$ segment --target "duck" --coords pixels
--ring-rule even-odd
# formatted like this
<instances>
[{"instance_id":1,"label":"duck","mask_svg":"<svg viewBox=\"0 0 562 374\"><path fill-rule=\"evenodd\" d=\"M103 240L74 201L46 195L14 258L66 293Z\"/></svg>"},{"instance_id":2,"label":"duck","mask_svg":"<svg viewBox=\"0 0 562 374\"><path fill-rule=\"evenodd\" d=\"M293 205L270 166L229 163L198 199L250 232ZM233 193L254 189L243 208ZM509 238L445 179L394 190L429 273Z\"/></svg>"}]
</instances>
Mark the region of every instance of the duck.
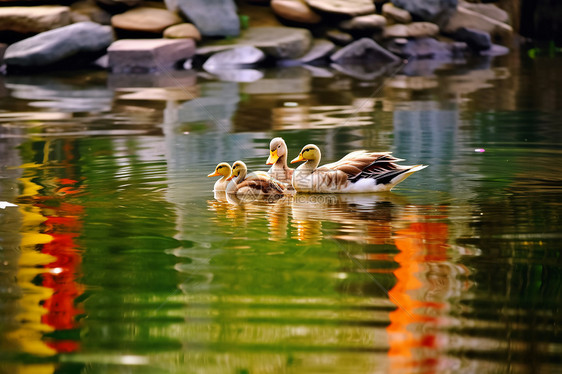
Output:
<instances>
[{"instance_id":1,"label":"duck","mask_svg":"<svg viewBox=\"0 0 562 374\"><path fill-rule=\"evenodd\" d=\"M291 180L292 181L293 170L287 165L288 149L284 139L280 137L276 137L271 140L270 145L270 154L266 162L267 165L272 165L268 172L268 174L278 181L286 184L292 190Z\"/></svg>"},{"instance_id":2,"label":"duck","mask_svg":"<svg viewBox=\"0 0 562 374\"><path fill-rule=\"evenodd\" d=\"M321 151L315 144L309 144L304 146L298 156L290 162L293 163L305 161L305 163L298 167L293 174L292 184L296 191L300 192L321 193L360 193L389 191L412 174L427 167L427 165L402 166L395 163L404 160L393 157L390 152L368 152L363 150L350 153L338 161L318 167L321 159Z\"/></svg>"},{"instance_id":3,"label":"duck","mask_svg":"<svg viewBox=\"0 0 562 374\"><path fill-rule=\"evenodd\" d=\"M220 162L216 167L213 173L208 174L208 178L209 177L221 176L221 178L215 182L213 190L215 192L221 192L225 191L227 186L229 182L228 179L232 173L232 169L230 165L225 162Z\"/></svg>"},{"instance_id":4,"label":"duck","mask_svg":"<svg viewBox=\"0 0 562 374\"><path fill-rule=\"evenodd\" d=\"M258 171L247 174L247 165L242 161L237 161L233 164L231 176L228 179L229 182L226 188L226 194L234 194L239 197L244 196L257 197L265 195L280 195L284 193L286 189L286 186L276 180L266 172L262 171Z\"/></svg>"}]
</instances>

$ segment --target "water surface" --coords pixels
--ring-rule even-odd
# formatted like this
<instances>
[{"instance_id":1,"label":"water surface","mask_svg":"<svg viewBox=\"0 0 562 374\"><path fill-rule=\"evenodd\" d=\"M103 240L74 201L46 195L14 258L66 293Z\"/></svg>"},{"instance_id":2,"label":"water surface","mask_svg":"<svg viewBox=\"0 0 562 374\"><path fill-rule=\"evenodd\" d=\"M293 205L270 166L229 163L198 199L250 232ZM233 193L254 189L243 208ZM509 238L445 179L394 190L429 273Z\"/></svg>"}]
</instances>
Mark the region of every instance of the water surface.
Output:
<instances>
[{"instance_id":1,"label":"water surface","mask_svg":"<svg viewBox=\"0 0 562 374\"><path fill-rule=\"evenodd\" d=\"M288 373L391 373L556 372L562 370L561 289L562 121L560 58L518 56L516 52L507 58L438 67L423 62L374 81L361 81L334 71L294 67L255 72L256 82L221 81L188 70L154 76L116 76L101 72L72 72L3 77L0 117L0 200L18 205L0 210L0 358L3 372ZM361 195L298 195L273 201L236 204L214 196L208 175L219 161L245 160L251 170L265 170L269 139L284 136L292 159L305 143L320 145L325 162L332 162L355 149L390 151L412 164L423 163L430 166L406 180L390 193Z\"/></svg>"}]
</instances>

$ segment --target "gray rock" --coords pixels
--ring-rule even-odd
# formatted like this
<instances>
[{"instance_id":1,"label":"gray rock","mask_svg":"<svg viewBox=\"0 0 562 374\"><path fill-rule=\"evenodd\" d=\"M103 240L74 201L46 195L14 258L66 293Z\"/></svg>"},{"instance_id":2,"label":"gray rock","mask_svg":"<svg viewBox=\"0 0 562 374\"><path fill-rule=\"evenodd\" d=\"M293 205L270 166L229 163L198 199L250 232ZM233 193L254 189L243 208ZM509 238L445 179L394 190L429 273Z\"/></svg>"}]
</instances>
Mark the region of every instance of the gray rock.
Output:
<instances>
[{"instance_id":1,"label":"gray rock","mask_svg":"<svg viewBox=\"0 0 562 374\"><path fill-rule=\"evenodd\" d=\"M409 23L413 20L409 12L396 6L391 3L385 3L382 7L382 14L386 17L391 19L399 23Z\"/></svg>"},{"instance_id":2,"label":"gray rock","mask_svg":"<svg viewBox=\"0 0 562 374\"><path fill-rule=\"evenodd\" d=\"M249 45L260 49L268 56L278 59L295 59L304 55L310 48L312 44L312 35L307 29L287 27L253 27L243 32L239 38L232 39L228 44L223 41L219 43L210 43L197 49L197 55L205 55L234 48L238 46Z\"/></svg>"},{"instance_id":3,"label":"gray rock","mask_svg":"<svg viewBox=\"0 0 562 374\"><path fill-rule=\"evenodd\" d=\"M211 73L215 74L219 72L223 69L231 69L255 65L264 60L266 56L261 50L251 46L242 46L214 54L203 64L203 69Z\"/></svg>"},{"instance_id":4,"label":"gray rock","mask_svg":"<svg viewBox=\"0 0 562 374\"><path fill-rule=\"evenodd\" d=\"M23 33L39 33L71 24L71 17L70 8L65 6L32 6L22 7L2 7L0 13L0 31L8 30Z\"/></svg>"},{"instance_id":5,"label":"gray rock","mask_svg":"<svg viewBox=\"0 0 562 374\"><path fill-rule=\"evenodd\" d=\"M507 12L501 9L494 4L476 3L470 3L466 1L460 0L458 5L467 9L486 16L487 17L491 18L503 23L509 23L509 16Z\"/></svg>"},{"instance_id":6,"label":"gray rock","mask_svg":"<svg viewBox=\"0 0 562 374\"><path fill-rule=\"evenodd\" d=\"M446 16L454 11L457 7L457 0L391 0L394 5L407 11L412 15L417 17L425 21L433 21L440 17Z\"/></svg>"},{"instance_id":7,"label":"gray rock","mask_svg":"<svg viewBox=\"0 0 562 374\"><path fill-rule=\"evenodd\" d=\"M373 0L306 0L306 3L313 9L322 12L346 15L351 17L361 15L375 13L375 8Z\"/></svg>"},{"instance_id":8,"label":"gray rock","mask_svg":"<svg viewBox=\"0 0 562 374\"><path fill-rule=\"evenodd\" d=\"M384 63L390 63L401 62L400 58L382 47L372 39L366 38L362 38L342 48L331 56L331 60L338 63L351 62L362 62L367 61L372 62L374 61Z\"/></svg>"},{"instance_id":9,"label":"gray rock","mask_svg":"<svg viewBox=\"0 0 562 374\"><path fill-rule=\"evenodd\" d=\"M483 56L497 56L504 55L509 53L509 48L499 45L495 44L491 44L493 45L488 49L479 51L479 54Z\"/></svg>"},{"instance_id":10,"label":"gray rock","mask_svg":"<svg viewBox=\"0 0 562 374\"><path fill-rule=\"evenodd\" d=\"M195 54L195 42L191 39L123 39L115 42L108 48L109 60L109 66L114 73L143 73L159 71L165 71L172 68L179 61L190 58Z\"/></svg>"},{"instance_id":11,"label":"gray rock","mask_svg":"<svg viewBox=\"0 0 562 374\"><path fill-rule=\"evenodd\" d=\"M233 0L178 0L177 5L183 14L188 17L197 28L203 36L238 36L240 33L240 25L239 18L236 12L236 6Z\"/></svg>"},{"instance_id":12,"label":"gray rock","mask_svg":"<svg viewBox=\"0 0 562 374\"><path fill-rule=\"evenodd\" d=\"M226 69L218 70L212 74L218 77L221 81L238 82L246 83L258 81L264 77L264 73L259 70L253 69L230 69Z\"/></svg>"},{"instance_id":13,"label":"gray rock","mask_svg":"<svg viewBox=\"0 0 562 374\"><path fill-rule=\"evenodd\" d=\"M385 28L384 33L384 38L415 38L424 37L435 36L439 34L439 26L433 23L427 22L415 22L408 24L396 24Z\"/></svg>"},{"instance_id":14,"label":"gray rock","mask_svg":"<svg viewBox=\"0 0 562 374\"><path fill-rule=\"evenodd\" d=\"M344 64L334 63L329 65L334 69L346 75L362 80L372 80L383 75L388 71L388 67L384 65L378 64L375 65L364 62L359 62L355 63L342 63Z\"/></svg>"},{"instance_id":15,"label":"gray rock","mask_svg":"<svg viewBox=\"0 0 562 374\"><path fill-rule=\"evenodd\" d=\"M82 22L44 32L10 45L6 51L5 58L5 62L9 65L24 67L41 66L52 64L72 56L82 53L94 53L104 51L110 45L113 40L113 34L110 26L104 26L90 22Z\"/></svg>"},{"instance_id":16,"label":"gray rock","mask_svg":"<svg viewBox=\"0 0 562 374\"><path fill-rule=\"evenodd\" d=\"M340 22L339 27L344 30L348 31L353 30L372 30L383 29L386 25L386 18L380 15L374 14L368 14L370 15L359 16Z\"/></svg>"},{"instance_id":17,"label":"gray rock","mask_svg":"<svg viewBox=\"0 0 562 374\"><path fill-rule=\"evenodd\" d=\"M457 30L462 27L474 29L489 33L492 37L496 37L502 39L507 39L511 37L513 33L513 29L508 25L486 16L463 7L459 6L457 10L442 27L442 31L452 34Z\"/></svg>"},{"instance_id":18,"label":"gray rock","mask_svg":"<svg viewBox=\"0 0 562 374\"><path fill-rule=\"evenodd\" d=\"M456 40L464 42L472 49L476 51L486 50L492 47L492 43L491 38L489 34L485 32L473 29L463 27L456 30L456 32L451 36Z\"/></svg>"},{"instance_id":19,"label":"gray rock","mask_svg":"<svg viewBox=\"0 0 562 374\"><path fill-rule=\"evenodd\" d=\"M281 60L277 61L277 65L282 66L292 66L305 64L310 63L326 58L329 54L333 52L336 47L333 43L327 40L323 39L315 39L311 48L306 54L301 57L297 59L289 59Z\"/></svg>"},{"instance_id":20,"label":"gray rock","mask_svg":"<svg viewBox=\"0 0 562 374\"><path fill-rule=\"evenodd\" d=\"M351 34L335 29L331 30L326 31L326 37L331 41L338 45L343 46L347 45L353 42L354 40L353 36Z\"/></svg>"}]
</instances>

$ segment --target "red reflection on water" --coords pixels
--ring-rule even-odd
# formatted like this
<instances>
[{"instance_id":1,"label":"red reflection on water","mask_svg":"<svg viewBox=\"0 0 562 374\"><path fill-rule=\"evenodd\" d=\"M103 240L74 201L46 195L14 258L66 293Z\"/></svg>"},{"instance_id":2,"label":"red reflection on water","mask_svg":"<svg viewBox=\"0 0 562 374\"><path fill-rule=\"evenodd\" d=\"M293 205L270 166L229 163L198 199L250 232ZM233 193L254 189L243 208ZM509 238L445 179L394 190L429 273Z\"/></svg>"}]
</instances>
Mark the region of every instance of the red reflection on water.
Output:
<instances>
[{"instance_id":1,"label":"red reflection on water","mask_svg":"<svg viewBox=\"0 0 562 374\"><path fill-rule=\"evenodd\" d=\"M449 231L447 223L437 222L427 222L425 217L417 217L421 222L412 223L406 228L396 232L395 245L401 251L393 258L400 266L393 272L398 281L389 292L390 300L397 306L396 310L390 313L390 325L386 328L389 340L390 348L388 354L393 369L418 368L423 368L424 372L437 372L440 364L439 353L442 344L437 333L440 323L440 316L448 305L446 301L438 300L427 300L426 294L432 285L419 279L425 275L427 263L434 262L447 261L447 255Z\"/></svg>"},{"instance_id":2,"label":"red reflection on water","mask_svg":"<svg viewBox=\"0 0 562 374\"><path fill-rule=\"evenodd\" d=\"M41 322L51 326L58 330L68 330L77 328L76 316L84 311L76 306L74 300L83 293L83 288L76 280L80 270L81 254L76 248L75 239L79 236L82 229L81 217L85 214L83 206L65 201L66 196L81 192L81 188L73 186L78 182L70 179L53 180L58 186L50 196L36 196L36 206L40 207L47 220L43 223L45 227L44 233L52 236L54 240L42 246L41 252L52 256L57 259L45 267L52 270L43 274L42 279L42 285L55 290L50 298L44 301L43 306L49 311L41 317ZM76 351L79 347L79 342L72 340L51 340L46 344L58 352L69 352Z\"/></svg>"}]
</instances>

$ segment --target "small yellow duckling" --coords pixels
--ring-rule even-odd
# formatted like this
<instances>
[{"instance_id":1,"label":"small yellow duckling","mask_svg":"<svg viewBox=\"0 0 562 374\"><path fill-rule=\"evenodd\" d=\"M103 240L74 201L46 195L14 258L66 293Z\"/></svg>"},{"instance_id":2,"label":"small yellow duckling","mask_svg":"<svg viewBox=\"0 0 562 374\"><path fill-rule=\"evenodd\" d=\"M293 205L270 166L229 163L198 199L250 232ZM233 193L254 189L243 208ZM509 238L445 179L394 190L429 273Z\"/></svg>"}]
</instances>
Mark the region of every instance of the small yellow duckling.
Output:
<instances>
[{"instance_id":1,"label":"small yellow duckling","mask_svg":"<svg viewBox=\"0 0 562 374\"><path fill-rule=\"evenodd\" d=\"M267 172L258 171L248 174L247 173L247 167L245 163L241 161L236 161L232 167L232 174L228 179L230 182L226 189L226 194L235 194L238 196L245 195L258 197L263 195L282 194L285 192L286 188L283 184L273 178Z\"/></svg>"},{"instance_id":2,"label":"small yellow duckling","mask_svg":"<svg viewBox=\"0 0 562 374\"><path fill-rule=\"evenodd\" d=\"M215 182L213 190L215 192L225 191L227 186L229 182L228 179L232 173L232 169L230 165L225 162L220 162L216 167L214 172L208 175L208 177L223 176Z\"/></svg>"},{"instance_id":3,"label":"small yellow duckling","mask_svg":"<svg viewBox=\"0 0 562 374\"><path fill-rule=\"evenodd\" d=\"M285 142L280 136L271 140L270 145L270 154L268 159L266 162L267 165L272 165L268 172L268 174L278 181L285 183L292 189L291 182L293 173L293 169L289 168L287 164L288 152L287 146Z\"/></svg>"}]
</instances>

